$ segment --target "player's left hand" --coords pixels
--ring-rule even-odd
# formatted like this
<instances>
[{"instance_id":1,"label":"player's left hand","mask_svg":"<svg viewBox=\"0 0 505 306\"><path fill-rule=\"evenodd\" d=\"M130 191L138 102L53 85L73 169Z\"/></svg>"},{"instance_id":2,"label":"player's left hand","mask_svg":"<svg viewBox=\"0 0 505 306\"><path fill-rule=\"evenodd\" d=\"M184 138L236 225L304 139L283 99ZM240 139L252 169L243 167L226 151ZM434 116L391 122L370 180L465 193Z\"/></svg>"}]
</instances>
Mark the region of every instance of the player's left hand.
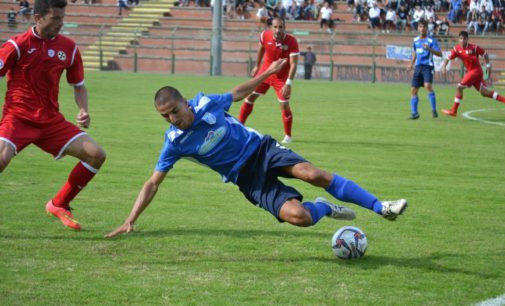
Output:
<instances>
[{"instance_id":1,"label":"player's left hand","mask_svg":"<svg viewBox=\"0 0 505 306\"><path fill-rule=\"evenodd\" d=\"M90 124L90 118L89 113L83 110L80 110L76 118L77 125L82 128L88 128Z\"/></svg>"},{"instance_id":2,"label":"player's left hand","mask_svg":"<svg viewBox=\"0 0 505 306\"><path fill-rule=\"evenodd\" d=\"M105 238L111 238L117 235L124 233L130 233L134 231L134 226L133 224L129 222L125 222L125 223L113 231L106 235L105 234Z\"/></svg>"},{"instance_id":3,"label":"player's left hand","mask_svg":"<svg viewBox=\"0 0 505 306\"><path fill-rule=\"evenodd\" d=\"M284 98L289 99L291 94L291 86L285 84L282 88L281 93Z\"/></svg>"}]
</instances>

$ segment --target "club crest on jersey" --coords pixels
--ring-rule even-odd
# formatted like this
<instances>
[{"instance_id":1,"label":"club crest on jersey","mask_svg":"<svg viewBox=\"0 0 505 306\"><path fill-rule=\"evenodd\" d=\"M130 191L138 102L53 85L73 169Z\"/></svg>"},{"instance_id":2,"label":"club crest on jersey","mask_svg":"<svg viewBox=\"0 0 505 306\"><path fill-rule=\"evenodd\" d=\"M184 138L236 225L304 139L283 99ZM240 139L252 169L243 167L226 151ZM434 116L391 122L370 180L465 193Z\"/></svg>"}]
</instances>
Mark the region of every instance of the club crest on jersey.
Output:
<instances>
[{"instance_id":1,"label":"club crest on jersey","mask_svg":"<svg viewBox=\"0 0 505 306\"><path fill-rule=\"evenodd\" d=\"M58 57L61 61L65 61L66 59L66 53L63 51L58 51Z\"/></svg>"},{"instance_id":2,"label":"club crest on jersey","mask_svg":"<svg viewBox=\"0 0 505 306\"><path fill-rule=\"evenodd\" d=\"M203 120L209 124L212 125L216 123L216 117L212 114L208 112L207 112L203 115L202 120Z\"/></svg>"},{"instance_id":3,"label":"club crest on jersey","mask_svg":"<svg viewBox=\"0 0 505 306\"><path fill-rule=\"evenodd\" d=\"M204 155L206 154L214 148L224 137L226 133L226 129L225 127L221 127L214 131L209 131L206 137L204 142L199 149L198 152L199 155Z\"/></svg>"},{"instance_id":4,"label":"club crest on jersey","mask_svg":"<svg viewBox=\"0 0 505 306\"><path fill-rule=\"evenodd\" d=\"M53 49L49 49L48 52L48 56L52 58L53 56L54 58L55 52Z\"/></svg>"},{"instance_id":5,"label":"club crest on jersey","mask_svg":"<svg viewBox=\"0 0 505 306\"><path fill-rule=\"evenodd\" d=\"M0 68L1 70L4 66L4 63L1 59L0 61Z\"/></svg>"}]
</instances>

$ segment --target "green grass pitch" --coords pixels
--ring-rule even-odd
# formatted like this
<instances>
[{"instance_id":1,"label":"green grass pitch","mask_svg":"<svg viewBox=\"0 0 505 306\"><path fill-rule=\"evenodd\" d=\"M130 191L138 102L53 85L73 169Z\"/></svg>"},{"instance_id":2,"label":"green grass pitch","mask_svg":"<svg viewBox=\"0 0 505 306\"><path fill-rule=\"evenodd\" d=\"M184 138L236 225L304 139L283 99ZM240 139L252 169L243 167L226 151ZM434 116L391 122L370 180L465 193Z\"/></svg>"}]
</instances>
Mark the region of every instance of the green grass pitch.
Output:
<instances>
[{"instance_id":1,"label":"green grass pitch","mask_svg":"<svg viewBox=\"0 0 505 306\"><path fill-rule=\"evenodd\" d=\"M128 214L143 183L151 174L159 153L167 124L155 111L152 100L155 91L164 84L178 87L186 98L192 98L200 89L207 93L221 93L230 89L246 78L181 76L117 73L87 73L92 123L89 133L107 152L108 158L100 172L72 204L76 218L83 226L81 233L68 230L56 219L45 215L44 206L64 182L76 160L68 157L56 162L47 154L32 145L17 156L0 176L0 305L468 305L505 294L505 127L457 117L432 119L425 89L420 90L420 120L409 121L409 85L329 82L296 80L293 87L294 141L291 148L321 168L338 173L359 183L382 199L408 198L410 208L395 222L386 221L371 212L351 204L358 214L356 221L340 222L326 218L314 227L301 228L279 223L267 213L248 203L233 184L222 184L219 175L206 168L187 161L179 162L162 185L154 201L138 220L135 233L108 240L102 236L119 226ZM358 261L337 260L329 246L333 233L343 225L359 226L368 235L368 253ZM279 140L283 135L280 111L274 95L272 91L258 101L248 125ZM481 97L472 89L466 91L461 111L489 109L472 115L488 121L505 125L505 105ZM70 86L61 83L60 105L67 118L72 121L77 113ZM435 84L439 109L452 106L454 87ZM329 194L298 181L288 180L308 199ZM230 112L236 116L241 103L235 103ZM0 93L6 92L3 80Z\"/></svg>"}]
</instances>

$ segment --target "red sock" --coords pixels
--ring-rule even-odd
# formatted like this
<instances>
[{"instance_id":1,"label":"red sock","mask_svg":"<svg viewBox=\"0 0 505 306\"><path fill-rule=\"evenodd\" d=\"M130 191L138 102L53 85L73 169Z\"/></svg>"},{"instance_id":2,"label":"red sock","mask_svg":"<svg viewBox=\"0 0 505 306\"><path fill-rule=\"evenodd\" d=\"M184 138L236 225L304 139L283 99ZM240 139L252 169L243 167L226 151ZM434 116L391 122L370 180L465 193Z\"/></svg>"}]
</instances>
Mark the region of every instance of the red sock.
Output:
<instances>
[{"instance_id":1,"label":"red sock","mask_svg":"<svg viewBox=\"0 0 505 306\"><path fill-rule=\"evenodd\" d=\"M241 123L245 124L246 121L249 115L252 113L254 105L253 103L248 103L247 99L242 105L239 112L238 119Z\"/></svg>"},{"instance_id":2,"label":"red sock","mask_svg":"<svg viewBox=\"0 0 505 306\"><path fill-rule=\"evenodd\" d=\"M460 105L461 100L462 102L463 97L461 96L456 95L455 97L453 106L451 110L455 113L457 113L458 109Z\"/></svg>"},{"instance_id":3,"label":"red sock","mask_svg":"<svg viewBox=\"0 0 505 306\"><path fill-rule=\"evenodd\" d=\"M89 169L84 166L83 162L79 162L73 169L70 174L67 181L60 190L57 194L52 200L55 206L64 207L68 207L70 202L74 199L77 194L83 189L94 176L98 170L92 168L88 165L92 170Z\"/></svg>"},{"instance_id":4,"label":"red sock","mask_svg":"<svg viewBox=\"0 0 505 306\"><path fill-rule=\"evenodd\" d=\"M291 134L293 119L292 113L290 109L290 108L286 109L283 109L282 112L282 118L284 126L285 135L290 136L291 138Z\"/></svg>"},{"instance_id":5,"label":"red sock","mask_svg":"<svg viewBox=\"0 0 505 306\"><path fill-rule=\"evenodd\" d=\"M492 98L500 102L505 103L505 98L497 93L498 92L493 91L492 94Z\"/></svg>"}]
</instances>

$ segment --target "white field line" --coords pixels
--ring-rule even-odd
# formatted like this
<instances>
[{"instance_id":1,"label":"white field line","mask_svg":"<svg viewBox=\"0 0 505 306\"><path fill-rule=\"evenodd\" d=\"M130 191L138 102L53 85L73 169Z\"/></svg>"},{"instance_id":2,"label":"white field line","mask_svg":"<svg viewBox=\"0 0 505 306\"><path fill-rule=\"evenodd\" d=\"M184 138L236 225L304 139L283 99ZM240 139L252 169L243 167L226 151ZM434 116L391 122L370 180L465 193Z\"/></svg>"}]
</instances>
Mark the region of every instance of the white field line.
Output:
<instances>
[{"instance_id":1,"label":"white field line","mask_svg":"<svg viewBox=\"0 0 505 306\"><path fill-rule=\"evenodd\" d=\"M480 112L501 110L503 109L476 109L478 110L474 110L468 111L462 114L462 116L468 119L484 123L489 124L497 125L501 126L505 126L505 123L501 122L497 122L491 121L486 120L475 117L474 118L471 114Z\"/></svg>"},{"instance_id":2,"label":"white field line","mask_svg":"<svg viewBox=\"0 0 505 306\"><path fill-rule=\"evenodd\" d=\"M474 305L477 306L501 306L505 305L505 294L495 298L483 301L476 304Z\"/></svg>"}]
</instances>

